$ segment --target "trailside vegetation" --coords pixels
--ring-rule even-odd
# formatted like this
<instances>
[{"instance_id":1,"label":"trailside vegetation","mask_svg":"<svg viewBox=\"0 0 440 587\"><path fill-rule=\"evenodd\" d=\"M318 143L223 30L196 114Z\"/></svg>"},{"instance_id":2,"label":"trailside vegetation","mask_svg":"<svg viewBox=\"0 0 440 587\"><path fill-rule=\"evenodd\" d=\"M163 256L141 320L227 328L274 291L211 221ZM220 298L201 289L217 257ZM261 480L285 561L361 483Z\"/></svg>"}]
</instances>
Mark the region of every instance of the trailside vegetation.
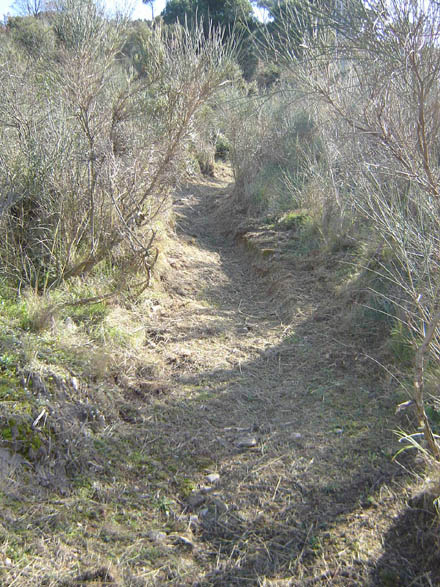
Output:
<instances>
[{"instance_id":1,"label":"trailside vegetation","mask_svg":"<svg viewBox=\"0 0 440 587\"><path fill-rule=\"evenodd\" d=\"M10 19L0 38L2 100L0 106L0 189L2 194L0 224L3 236L0 252L2 278L8 283L42 292L74 277L84 276L103 266L116 267L124 265L125 271L147 284L152 264L157 255L155 245L157 226L168 206L169 193L187 167L190 145L197 134L198 116L202 108L218 89L235 77L231 42L224 42L220 29L211 28L206 33L196 26L189 30L182 27L144 26L135 35L135 42L127 52L127 42L132 34L129 22L122 16L107 18L101 6L91 1L63 0L41 20L29 17Z\"/></svg>"},{"instance_id":2,"label":"trailside vegetation","mask_svg":"<svg viewBox=\"0 0 440 587\"><path fill-rule=\"evenodd\" d=\"M411 445L416 444L422 430L432 460L440 462L438 439L434 432L440 399L435 391L440 353L439 306L439 186L440 170L438 151L440 54L438 49L440 30L440 10L437 2L361 2L355 0L335 3L319 2L288 2L267 6L273 17L259 43L260 55L280 68L281 74L276 86L259 96L253 95L231 111L229 133L232 157L237 182L236 199L238 208L250 214L278 218L292 210L309 219L302 231L305 241L312 242L311 249L334 250L345 248L354 251L353 265L360 264L357 279L352 279L351 286L359 303L375 312L381 325L382 344L391 337L391 345L405 360L407 369L401 378L415 407L420 429L405 437Z\"/></svg>"}]
</instances>

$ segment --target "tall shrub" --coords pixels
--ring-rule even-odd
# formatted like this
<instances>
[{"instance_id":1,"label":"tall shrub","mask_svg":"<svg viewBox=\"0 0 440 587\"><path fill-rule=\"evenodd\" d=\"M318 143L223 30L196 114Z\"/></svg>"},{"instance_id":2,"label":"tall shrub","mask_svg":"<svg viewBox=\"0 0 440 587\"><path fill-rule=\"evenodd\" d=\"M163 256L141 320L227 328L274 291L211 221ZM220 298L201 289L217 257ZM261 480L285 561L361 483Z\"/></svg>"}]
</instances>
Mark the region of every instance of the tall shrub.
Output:
<instances>
[{"instance_id":1,"label":"tall shrub","mask_svg":"<svg viewBox=\"0 0 440 587\"><path fill-rule=\"evenodd\" d=\"M440 451L425 410L424 384L426 363L436 364L440 348L439 263L440 195L439 134L440 118L439 83L440 61L439 45L440 29L440 8L437 2L411 0L387 2L381 0L373 2L346 1L339 4L339 11L324 5L319 6L319 18L329 25L305 38L301 56L267 38L268 47L289 70L292 82L292 91L307 98L310 104L319 104L321 111L339 123L341 135L356 155L357 165L351 168L337 169L334 176L339 186L350 185L351 189L344 192L371 223L379 238L393 253L393 263L383 264L378 272L396 286L392 301L401 311L399 316L413 337L415 352L413 400L430 449L436 460L440 462ZM312 15L316 9L313 3L308 4Z\"/></svg>"},{"instance_id":2,"label":"tall shrub","mask_svg":"<svg viewBox=\"0 0 440 587\"><path fill-rule=\"evenodd\" d=\"M74 276L85 275L106 259L113 263L123 259L148 275L154 252L155 224L168 199L168 195L182 171L186 150L197 124L197 114L203 105L221 86L235 75L232 57L232 44L223 44L221 33L212 29L207 39L200 29L190 31L176 26L171 32L158 26L140 40L138 59L142 59L142 67L133 67L133 62L121 52L127 37L127 23L121 18L108 19L100 5L90 0L61 0L50 20L56 41L53 51L35 56L24 55L13 39L6 40L1 49L0 72L4 97L0 105L0 190L2 194L0 224L5 238L0 248L3 275L18 282L31 285L38 290Z\"/></svg>"}]
</instances>

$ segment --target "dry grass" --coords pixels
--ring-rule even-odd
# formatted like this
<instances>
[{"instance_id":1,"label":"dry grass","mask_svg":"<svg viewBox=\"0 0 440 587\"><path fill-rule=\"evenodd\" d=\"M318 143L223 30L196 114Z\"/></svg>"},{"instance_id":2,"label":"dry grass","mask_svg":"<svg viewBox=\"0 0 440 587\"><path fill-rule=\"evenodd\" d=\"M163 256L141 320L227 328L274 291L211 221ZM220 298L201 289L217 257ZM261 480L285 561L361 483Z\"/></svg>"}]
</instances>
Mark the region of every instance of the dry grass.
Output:
<instances>
[{"instance_id":1,"label":"dry grass","mask_svg":"<svg viewBox=\"0 0 440 587\"><path fill-rule=\"evenodd\" d=\"M78 585L91 584L140 585L429 585L438 583L436 521L430 510L435 489L425 486L391 460L399 445L391 430L400 424L392 415L400 393L365 356L364 340L349 335L340 325L346 309L337 301L335 270L312 256L303 264L282 254L289 243L271 236L276 259L258 255L258 247L269 248L260 230L254 231L252 255L239 249L230 238L231 221L215 212L228 209L228 173L221 169L219 178L187 185L176 199L176 239L154 294L143 307L111 307L106 314L102 347L111 356L105 369L88 372L80 361L51 382L40 363L41 388L33 394L48 401L47 427L53 423L52 452L26 466L6 461L2 467L0 577L4 585ZM85 345L86 329L81 325L71 334L54 329L65 346ZM206 490L208 473L219 473L219 481ZM123 335L118 342L107 337L114 327ZM417 464L404 456L408 469Z\"/></svg>"}]
</instances>

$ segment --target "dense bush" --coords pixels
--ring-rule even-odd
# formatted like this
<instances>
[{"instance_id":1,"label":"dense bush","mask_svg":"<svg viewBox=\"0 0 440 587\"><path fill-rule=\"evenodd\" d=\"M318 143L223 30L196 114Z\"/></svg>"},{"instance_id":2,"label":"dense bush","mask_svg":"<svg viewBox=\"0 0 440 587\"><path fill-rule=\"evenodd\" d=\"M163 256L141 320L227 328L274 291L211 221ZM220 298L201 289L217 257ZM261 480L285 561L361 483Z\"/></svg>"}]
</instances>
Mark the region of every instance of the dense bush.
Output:
<instances>
[{"instance_id":1,"label":"dense bush","mask_svg":"<svg viewBox=\"0 0 440 587\"><path fill-rule=\"evenodd\" d=\"M1 39L0 81L3 93L0 108L0 191L1 195L0 226L4 237L0 249L0 259L3 277L39 290L66 279L88 273L103 261L115 266L124 259L124 267L144 272L147 280L154 253L154 240L160 215L167 205L169 192L185 168L186 153L197 133L198 116L202 107L224 82L235 75L230 44L222 43L221 34L214 31L207 37L197 28L190 32L179 26L170 31L158 26L136 35L131 54L123 51L131 30L124 18L107 18L102 9L92 1L62 0L45 23L34 23L30 18L16 23ZM41 52L29 51L30 43L37 43L41 29L54 41Z\"/></svg>"},{"instance_id":2,"label":"dense bush","mask_svg":"<svg viewBox=\"0 0 440 587\"><path fill-rule=\"evenodd\" d=\"M286 190L286 181L295 184L299 191L306 181L311 160L318 160L321 147L313 120L306 112L291 107L281 94L261 99L255 95L248 98L239 96L229 102L232 104L231 111L226 118L229 122L229 127L226 132L230 146L230 156L234 167L236 179L236 197L242 209L252 213L265 212L273 214L281 213L295 206L295 196Z\"/></svg>"},{"instance_id":3,"label":"dense bush","mask_svg":"<svg viewBox=\"0 0 440 587\"><path fill-rule=\"evenodd\" d=\"M362 262L381 284L375 293L386 297L389 316L402 326L413 349L414 381L414 398L419 419L432 452L439 461L440 454L425 412L423 392L426 368L435 369L440 353L440 309L438 305L440 244L440 211L438 200L440 192L439 129L439 54L440 8L435 2L384 2L362 3L355 0L340 3L338 11L329 4L304 3L303 9L324 25L303 32L300 53L295 44L277 42L289 32L289 23L296 21L294 12L278 19L279 30L266 37L266 54L283 68L282 82L272 96L248 101L231 130L234 165L238 184L237 200L243 209L278 213L286 206L294 207L307 206L326 243L346 237L369 244L373 257Z\"/></svg>"}]
</instances>

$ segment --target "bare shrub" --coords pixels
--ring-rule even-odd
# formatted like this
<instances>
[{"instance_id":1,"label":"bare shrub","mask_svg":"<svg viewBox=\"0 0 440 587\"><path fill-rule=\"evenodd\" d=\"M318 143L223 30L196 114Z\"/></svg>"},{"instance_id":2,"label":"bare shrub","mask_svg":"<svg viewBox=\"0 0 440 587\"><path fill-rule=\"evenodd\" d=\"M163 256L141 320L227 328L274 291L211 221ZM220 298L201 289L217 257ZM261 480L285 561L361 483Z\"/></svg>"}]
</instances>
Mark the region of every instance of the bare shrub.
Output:
<instances>
[{"instance_id":1,"label":"bare shrub","mask_svg":"<svg viewBox=\"0 0 440 587\"><path fill-rule=\"evenodd\" d=\"M342 2L338 11L326 4L315 7L310 3L309 10L328 26L314 28L304 39L300 56L272 39L267 39L267 46L288 69L292 80L292 93L306 98L312 108L319 108L323 120L334 119L339 126L339 138L346 141L358 162L352 166L334 167L334 176L341 191L365 218L376 235L393 253L392 262L380 264L379 274L396 287L391 302L401 310L399 316L412 336L415 350L414 400L428 446L439 462L440 452L425 411L424 385L426 364L435 365L439 358L440 340L438 296L439 291L438 266L440 252L438 239L440 178L438 131L440 122L438 74L440 70L439 38L440 34L440 8L437 2L408 1L402 2Z\"/></svg>"},{"instance_id":2,"label":"bare shrub","mask_svg":"<svg viewBox=\"0 0 440 587\"><path fill-rule=\"evenodd\" d=\"M221 32L212 30L207 40L201 30L190 31L178 26L171 31L156 27L139 42L142 67L134 69L130 60L121 53L128 32L124 18L107 19L101 7L91 1L61 0L50 22L57 40L54 51L34 58L18 54L12 40L3 46L0 73L4 95L0 108L0 155L3 164L0 174L0 185L3 196L0 220L5 237L0 253L4 275L40 290L75 276L85 275L105 260L114 266L120 263L145 274L144 284L148 284L150 267L156 256L154 242L160 215L167 207L169 194L182 172L186 151L197 128L197 115L202 106L234 73L231 44L222 43Z\"/></svg>"}]
</instances>

